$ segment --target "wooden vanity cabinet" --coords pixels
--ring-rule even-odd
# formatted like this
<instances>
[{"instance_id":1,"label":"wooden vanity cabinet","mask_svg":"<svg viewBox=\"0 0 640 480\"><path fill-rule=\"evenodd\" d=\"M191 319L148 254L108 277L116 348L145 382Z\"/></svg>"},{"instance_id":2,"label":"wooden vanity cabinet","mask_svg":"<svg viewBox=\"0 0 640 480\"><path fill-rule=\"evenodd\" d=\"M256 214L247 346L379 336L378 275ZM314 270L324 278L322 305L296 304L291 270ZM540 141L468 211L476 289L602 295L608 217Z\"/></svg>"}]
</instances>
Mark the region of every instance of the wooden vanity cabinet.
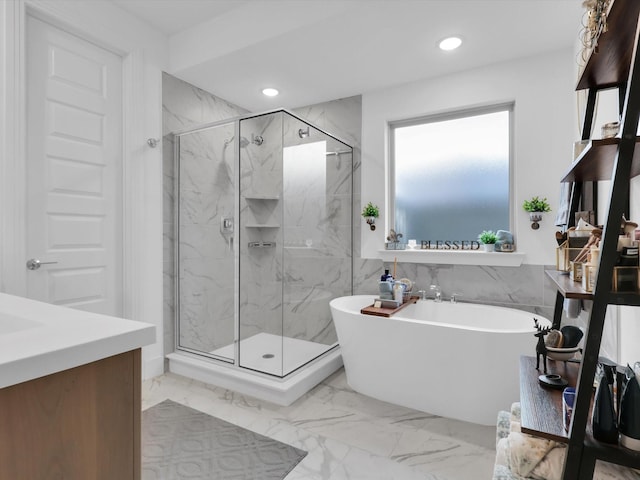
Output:
<instances>
[{"instance_id":1,"label":"wooden vanity cabinet","mask_svg":"<svg viewBox=\"0 0 640 480\"><path fill-rule=\"evenodd\" d=\"M0 389L0 479L25 480L63 479L68 480L139 480L141 475L140 455L141 399L141 349L130 351L56 373Z\"/></svg>"}]
</instances>

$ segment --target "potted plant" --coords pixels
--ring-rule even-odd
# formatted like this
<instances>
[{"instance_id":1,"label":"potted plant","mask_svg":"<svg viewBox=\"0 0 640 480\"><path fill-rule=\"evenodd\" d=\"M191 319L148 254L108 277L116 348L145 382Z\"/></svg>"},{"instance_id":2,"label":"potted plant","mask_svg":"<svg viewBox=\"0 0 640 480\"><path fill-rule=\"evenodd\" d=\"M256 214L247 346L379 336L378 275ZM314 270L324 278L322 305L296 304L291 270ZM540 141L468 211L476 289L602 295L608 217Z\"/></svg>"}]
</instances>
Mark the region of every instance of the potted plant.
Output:
<instances>
[{"instance_id":1,"label":"potted plant","mask_svg":"<svg viewBox=\"0 0 640 480\"><path fill-rule=\"evenodd\" d=\"M379 208L375 205L372 204L372 202L368 202L368 203L364 208L361 215L366 219L366 221L369 225L371 230L375 230L375 219L379 217Z\"/></svg>"},{"instance_id":2,"label":"potted plant","mask_svg":"<svg viewBox=\"0 0 640 480\"><path fill-rule=\"evenodd\" d=\"M529 213L531 224L532 229L539 229L539 223L543 217L543 213L549 212L551 209L546 197L541 200L538 196L534 196L529 200L525 200L523 204L523 209Z\"/></svg>"},{"instance_id":3,"label":"potted plant","mask_svg":"<svg viewBox=\"0 0 640 480\"><path fill-rule=\"evenodd\" d=\"M479 241L484 245L484 250L487 252L493 251L495 247L494 246L497 240L497 236L496 233L490 230L481 232L478 236Z\"/></svg>"}]
</instances>

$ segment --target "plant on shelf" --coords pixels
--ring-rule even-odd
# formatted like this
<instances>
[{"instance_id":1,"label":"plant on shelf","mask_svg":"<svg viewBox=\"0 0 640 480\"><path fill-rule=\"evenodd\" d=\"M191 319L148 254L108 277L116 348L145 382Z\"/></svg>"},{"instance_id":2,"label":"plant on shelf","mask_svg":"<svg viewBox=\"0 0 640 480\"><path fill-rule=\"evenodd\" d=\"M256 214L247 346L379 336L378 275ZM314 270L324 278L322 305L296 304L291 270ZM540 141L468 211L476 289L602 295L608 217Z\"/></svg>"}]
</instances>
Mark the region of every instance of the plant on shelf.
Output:
<instances>
[{"instance_id":1,"label":"plant on shelf","mask_svg":"<svg viewBox=\"0 0 640 480\"><path fill-rule=\"evenodd\" d=\"M375 220L379 215L379 209L377 206L372 204L372 202L368 202L368 203L364 208L361 215L365 217L366 221L369 225L371 230L375 230Z\"/></svg>"},{"instance_id":2,"label":"plant on shelf","mask_svg":"<svg viewBox=\"0 0 640 480\"><path fill-rule=\"evenodd\" d=\"M551 209L546 197L541 200L538 196L534 196L529 200L525 200L523 204L523 209L529 213L531 224L531 228L535 230L539 228L539 223L542 219L543 215L542 214L550 211Z\"/></svg>"},{"instance_id":3,"label":"plant on shelf","mask_svg":"<svg viewBox=\"0 0 640 480\"><path fill-rule=\"evenodd\" d=\"M495 249L493 247L497 240L497 236L496 233L490 230L483 230L478 236L479 241L484 245L485 251L491 251Z\"/></svg>"}]
</instances>

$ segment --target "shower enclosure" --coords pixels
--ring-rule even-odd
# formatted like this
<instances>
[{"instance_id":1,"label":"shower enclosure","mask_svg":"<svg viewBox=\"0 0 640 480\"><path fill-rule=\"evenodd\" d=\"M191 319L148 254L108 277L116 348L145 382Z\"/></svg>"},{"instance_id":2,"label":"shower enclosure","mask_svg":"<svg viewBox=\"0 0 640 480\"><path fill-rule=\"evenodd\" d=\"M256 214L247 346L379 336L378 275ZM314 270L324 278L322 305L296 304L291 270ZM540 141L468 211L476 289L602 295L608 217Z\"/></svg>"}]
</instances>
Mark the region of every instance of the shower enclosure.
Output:
<instances>
[{"instance_id":1,"label":"shower enclosure","mask_svg":"<svg viewBox=\"0 0 640 480\"><path fill-rule=\"evenodd\" d=\"M282 379L313 366L328 352L337 350L337 338L329 309L331 298L352 294L352 147L283 109L215 123L175 134L175 198L176 354L170 355L171 363L181 354L227 367L227 373L252 371L276 379Z\"/></svg>"}]
</instances>

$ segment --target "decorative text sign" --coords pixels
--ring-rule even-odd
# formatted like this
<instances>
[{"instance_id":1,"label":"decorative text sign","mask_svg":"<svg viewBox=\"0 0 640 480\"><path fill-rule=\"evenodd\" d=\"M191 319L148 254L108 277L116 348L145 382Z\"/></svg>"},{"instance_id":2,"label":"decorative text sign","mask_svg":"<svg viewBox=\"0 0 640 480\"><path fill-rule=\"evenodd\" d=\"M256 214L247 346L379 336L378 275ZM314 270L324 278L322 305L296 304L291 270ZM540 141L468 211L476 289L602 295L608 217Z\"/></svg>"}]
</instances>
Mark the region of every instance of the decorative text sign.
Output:
<instances>
[{"instance_id":1,"label":"decorative text sign","mask_svg":"<svg viewBox=\"0 0 640 480\"><path fill-rule=\"evenodd\" d=\"M480 250L480 242L473 240L438 240L434 241L430 240L420 240L420 249L451 250Z\"/></svg>"}]
</instances>

